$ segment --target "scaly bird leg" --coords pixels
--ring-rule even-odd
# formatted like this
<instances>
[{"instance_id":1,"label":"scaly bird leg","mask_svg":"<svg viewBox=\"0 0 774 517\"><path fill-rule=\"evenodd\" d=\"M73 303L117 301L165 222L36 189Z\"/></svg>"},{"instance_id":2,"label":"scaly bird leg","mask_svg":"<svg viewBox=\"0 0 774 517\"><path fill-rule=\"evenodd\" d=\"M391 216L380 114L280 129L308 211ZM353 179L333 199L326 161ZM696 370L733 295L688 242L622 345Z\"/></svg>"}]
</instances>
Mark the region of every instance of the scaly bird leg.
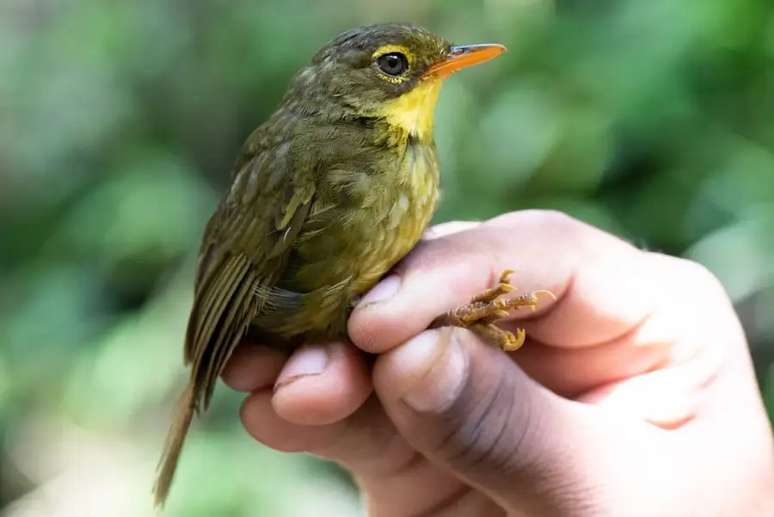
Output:
<instances>
[{"instance_id":1,"label":"scaly bird leg","mask_svg":"<svg viewBox=\"0 0 774 517\"><path fill-rule=\"evenodd\" d=\"M499 278L498 285L485 291L472 299L470 303L451 310L442 318L442 324L467 328L477 334L485 340L494 344L506 352L515 351L523 345L526 337L526 332L520 328L513 333L497 327L494 322L508 317L510 310L528 307L534 310L539 302L539 296L543 294L555 299L554 295L550 291L542 290L512 298L503 297L515 289L509 280L514 271L506 269Z\"/></svg>"}]
</instances>

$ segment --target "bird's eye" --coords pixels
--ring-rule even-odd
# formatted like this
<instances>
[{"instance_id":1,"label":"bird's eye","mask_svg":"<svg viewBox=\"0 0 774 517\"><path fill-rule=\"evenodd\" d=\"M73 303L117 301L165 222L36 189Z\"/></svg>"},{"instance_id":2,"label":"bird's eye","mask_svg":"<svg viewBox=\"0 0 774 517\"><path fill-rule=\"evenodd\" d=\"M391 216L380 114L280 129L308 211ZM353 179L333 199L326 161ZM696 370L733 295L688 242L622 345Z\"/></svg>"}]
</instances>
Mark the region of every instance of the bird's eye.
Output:
<instances>
[{"instance_id":1,"label":"bird's eye","mask_svg":"<svg viewBox=\"0 0 774 517\"><path fill-rule=\"evenodd\" d=\"M404 73L408 68L408 62L406 56L399 52L391 52L382 55L377 58L377 64L380 70L386 74L392 76L398 76Z\"/></svg>"}]
</instances>

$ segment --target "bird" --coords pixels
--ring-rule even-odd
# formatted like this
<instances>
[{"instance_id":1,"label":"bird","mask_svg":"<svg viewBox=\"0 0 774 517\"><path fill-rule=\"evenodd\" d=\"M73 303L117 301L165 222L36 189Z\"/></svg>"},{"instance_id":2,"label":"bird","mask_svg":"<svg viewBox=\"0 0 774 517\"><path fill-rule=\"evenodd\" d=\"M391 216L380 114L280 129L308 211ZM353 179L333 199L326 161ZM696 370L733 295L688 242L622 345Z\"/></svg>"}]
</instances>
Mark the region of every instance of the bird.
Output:
<instances>
[{"instance_id":1,"label":"bird","mask_svg":"<svg viewBox=\"0 0 774 517\"><path fill-rule=\"evenodd\" d=\"M198 261L193 303L185 336L184 360L191 373L173 419L159 464L154 491L156 504L161 507L167 498L183 445L194 415L207 410L217 379L233 351L246 336L254 335L275 346L290 348L314 339L346 338L346 321L356 301L417 244L430 221L439 198L439 163L433 137L433 116L442 83L453 73L499 56L506 48L498 44L455 45L420 26L403 22L356 27L333 38L293 77L278 109L248 137L233 168L230 184L204 230ZM441 317L447 324L470 328L507 351L518 348L524 341L523 330L513 334L493 325L513 308L536 305L536 294L505 298L513 288L506 270L495 287Z\"/></svg>"}]
</instances>

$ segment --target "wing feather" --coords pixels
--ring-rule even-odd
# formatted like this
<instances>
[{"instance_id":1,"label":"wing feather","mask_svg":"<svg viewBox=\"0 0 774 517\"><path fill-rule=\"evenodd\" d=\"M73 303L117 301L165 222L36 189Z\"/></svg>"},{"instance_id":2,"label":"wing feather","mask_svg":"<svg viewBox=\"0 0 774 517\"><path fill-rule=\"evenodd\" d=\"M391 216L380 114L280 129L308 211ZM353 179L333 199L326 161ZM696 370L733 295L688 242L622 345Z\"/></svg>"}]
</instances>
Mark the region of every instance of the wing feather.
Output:
<instances>
[{"instance_id":1,"label":"wing feather","mask_svg":"<svg viewBox=\"0 0 774 517\"><path fill-rule=\"evenodd\" d=\"M292 248L306 220L314 194L314 183L296 184L288 184L288 202L276 209L277 200L267 200L264 209L231 211L232 216L242 220L235 224L235 233L222 236L212 236L221 249L216 262L206 265L212 269L203 275L204 281L197 289L189 322L187 354L192 364L191 374L197 401L206 408L217 378L231 353L254 320L269 309L276 310L286 307L288 303L301 303L298 296L290 297L273 286L281 276Z\"/></svg>"},{"instance_id":2,"label":"wing feather","mask_svg":"<svg viewBox=\"0 0 774 517\"><path fill-rule=\"evenodd\" d=\"M185 437L194 414L206 409L211 399L217 379L230 356L256 318L271 311L289 310L302 303L304 293L294 293L277 288L275 284L281 278L294 244L308 217L316 191L313 164L295 164L290 158L288 141L279 140L259 129L248 139L243 156L238 160L232 186L207 225L202 245L193 302L185 338L185 363L191 365L189 382L179 405L159 464L158 477L154 489L157 504L162 505L168 493Z\"/></svg>"}]
</instances>

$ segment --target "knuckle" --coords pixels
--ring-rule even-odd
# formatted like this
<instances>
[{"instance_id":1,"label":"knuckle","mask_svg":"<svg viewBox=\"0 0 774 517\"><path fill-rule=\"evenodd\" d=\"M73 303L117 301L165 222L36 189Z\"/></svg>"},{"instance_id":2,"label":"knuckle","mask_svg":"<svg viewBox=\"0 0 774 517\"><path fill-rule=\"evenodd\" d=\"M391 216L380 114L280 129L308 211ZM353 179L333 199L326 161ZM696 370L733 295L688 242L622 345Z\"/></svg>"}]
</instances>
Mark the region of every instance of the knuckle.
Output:
<instances>
[{"instance_id":1,"label":"knuckle","mask_svg":"<svg viewBox=\"0 0 774 517\"><path fill-rule=\"evenodd\" d=\"M538 219L544 224L562 229L577 229L581 224L578 220L561 211L553 209L536 209L531 212L534 212L533 216Z\"/></svg>"},{"instance_id":2,"label":"knuckle","mask_svg":"<svg viewBox=\"0 0 774 517\"><path fill-rule=\"evenodd\" d=\"M585 226L583 223L561 211L553 209L528 209L507 213L492 219L486 223L492 226L511 226L516 227L525 226L534 227L534 226L560 233L576 232Z\"/></svg>"},{"instance_id":3,"label":"knuckle","mask_svg":"<svg viewBox=\"0 0 774 517\"><path fill-rule=\"evenodd\" d=\"M696 294L701 293L706 296L710 296L714 300L722 299L728 301L728 296L724 287L716 275L704 265L698 262L689 259L670 257L678 275L682 280L687 288Z\"/></svg>"}]
</instances>

